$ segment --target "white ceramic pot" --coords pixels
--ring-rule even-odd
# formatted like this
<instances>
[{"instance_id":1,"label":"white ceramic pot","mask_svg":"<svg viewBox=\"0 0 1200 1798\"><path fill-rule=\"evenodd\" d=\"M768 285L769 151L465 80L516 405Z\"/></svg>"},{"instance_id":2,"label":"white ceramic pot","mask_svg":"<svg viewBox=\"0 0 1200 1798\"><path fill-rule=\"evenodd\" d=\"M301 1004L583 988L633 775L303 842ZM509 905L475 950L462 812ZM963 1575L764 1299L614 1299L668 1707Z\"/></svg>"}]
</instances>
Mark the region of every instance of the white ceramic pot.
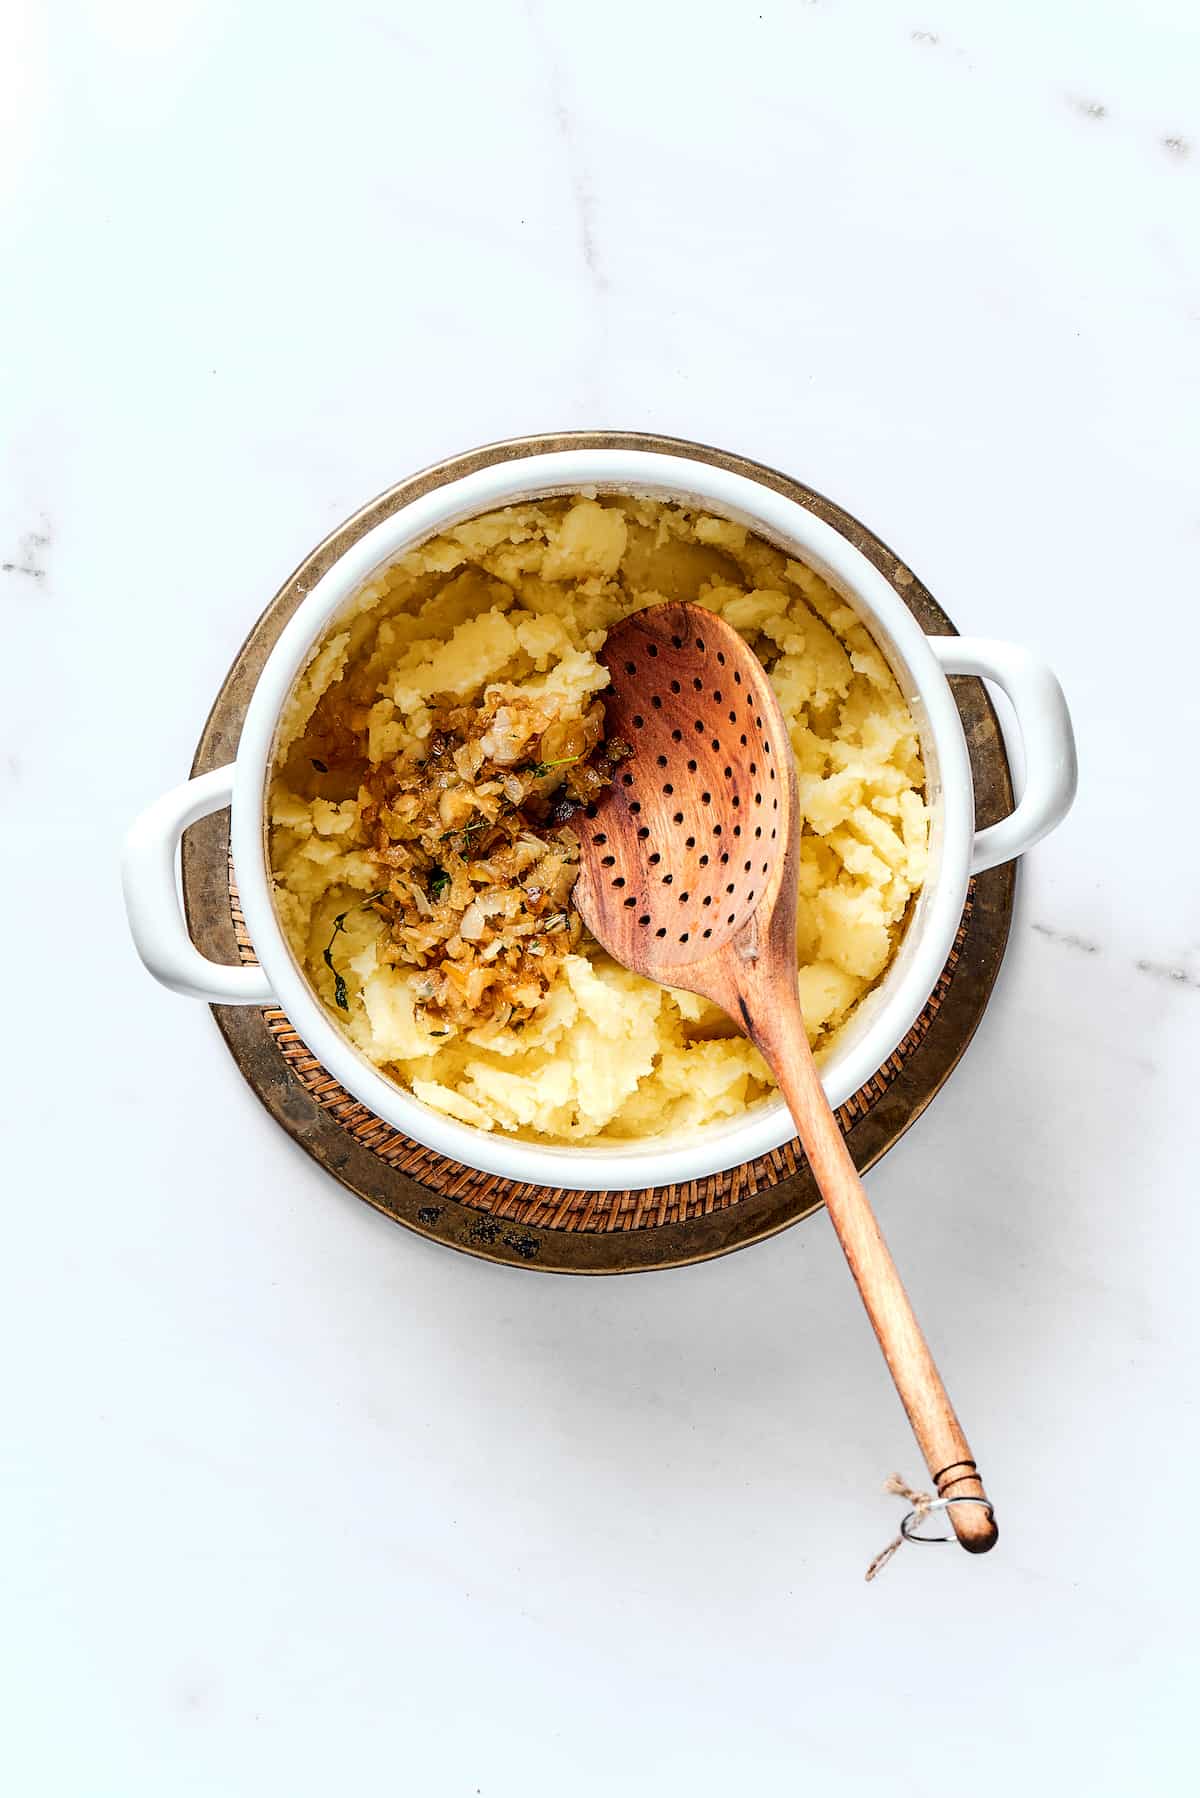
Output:
<instances>
[{"instance_id":1,"label":"white ceramic pot","mask_svg":"<svg viewBox=\"0 0 1200 1798\"><path fill-rule=\"evenodd\" d=\"M151 973L178 992L217 1004L280 1005L310 1049L350 1093L397 1129L454 1159L513 1180L566 1188L630 1189L700 1178L763 1155L795 1134L783 1102L774 1098L737 1119L680 1137L596 1148L538 1145L465 1126L423 1105L363 1058L331 1020L291 953L275 915L267 857L265 800L277 722L292 684L334 616L376 571L447 526L504 504L590 488L687 501L748 526L818 571L853 606L885 653L919 725L933 819L929 875L898 953L884 980L859 1007L825 1061L821 1075L832 1106L842 1105L891 1055L919 1016L942 971L957 932L970 875L1019 855L1062 820L1076 789L1076 760L1070 720L1060 686L1050 670L1022 648L990 640L927 637L882 574L836 530L793 500L739 474L700 461L630 449L577 449L495 463L415 499L362 536L317 583L282 632L261 674L248 709L236 761L168 792L137 821L127 839L123 870L126 903L135 945ZM231 844L240 900L259 967L214 964L199 953L187 935L177 895L176 851L188 825L231 804ZM1020 802L1008 819L976 831L971 766L948 674L970 674L994 681L1011 697L1023 739L1026 771Z\"/></svg>"}]
</instances>

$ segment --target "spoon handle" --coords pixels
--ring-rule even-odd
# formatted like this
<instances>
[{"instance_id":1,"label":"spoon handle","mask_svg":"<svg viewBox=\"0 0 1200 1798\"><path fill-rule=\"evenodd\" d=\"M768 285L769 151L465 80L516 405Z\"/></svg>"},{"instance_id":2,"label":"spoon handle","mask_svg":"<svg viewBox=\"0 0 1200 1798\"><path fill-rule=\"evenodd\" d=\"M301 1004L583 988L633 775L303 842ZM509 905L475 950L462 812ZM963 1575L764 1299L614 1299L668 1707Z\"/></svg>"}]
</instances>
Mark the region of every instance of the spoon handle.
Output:
<instances>
[{"instance_id":1,"label":"spoon handle","mask_svg":"<svg viewBox=\"0 0 1200 1798\"><path fill-rule=\"evenodd\" d=\"M952 1505L946 1511L961 1545L971 1553L984 1553L994 1545L998 1533L968 1444L930 1352L815 1068L799 1008L780 1003L762 1008L752 1030L753 1038L773 1069L791 1111L811 1167L939 1497L981 1498L980 1505Z\"/></svg>"}]
</instances>

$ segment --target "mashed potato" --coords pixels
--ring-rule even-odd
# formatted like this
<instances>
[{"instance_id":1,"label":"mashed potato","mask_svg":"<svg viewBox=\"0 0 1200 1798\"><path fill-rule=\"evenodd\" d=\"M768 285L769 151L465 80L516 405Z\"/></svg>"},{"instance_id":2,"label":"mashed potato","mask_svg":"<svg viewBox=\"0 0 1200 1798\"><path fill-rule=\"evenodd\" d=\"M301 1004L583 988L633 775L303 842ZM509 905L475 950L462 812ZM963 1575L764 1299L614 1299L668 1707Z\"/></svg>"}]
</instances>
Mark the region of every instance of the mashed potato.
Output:
<instances>
[{"instance_id":1,"label":"mashed potato","mask_svg":"<svg viewBox=\"0 0 1200 1798\"><path fill-rule=\"evenodd\" d=\"M767 666L791 733L803 821L798 929L800 994L811 1042L822 1049L888 967L926 868L928 822L917 730L881 652L850 609L814 572L735 524L683 506L622 496L580 497L510 506L462 524L403 556L364 589L320 645L296 685L281 722L270 801L271 853L278 913L293 950L334 1019L364 1054L427 1105L475 1127L560 1143L649 1137L733 1117L765 1096L774 1083L756 1051L709 1002L652 984L611 962L571 917L552 974L515 1019L507 1006L481 1023L439 1010L420 967L397 965L375 902L390 876L373 848L366 778L376 769L421 763L446 707L485 706L500 719L524 707L564 728L596 712L608 675L597 659L609 628L632 611L671 599L688 599L724 615ZM472 861L469 832L450 832L456 890L482 879ZM562 778L540 764L549 788Z\"/></svg>"}]
</instances>

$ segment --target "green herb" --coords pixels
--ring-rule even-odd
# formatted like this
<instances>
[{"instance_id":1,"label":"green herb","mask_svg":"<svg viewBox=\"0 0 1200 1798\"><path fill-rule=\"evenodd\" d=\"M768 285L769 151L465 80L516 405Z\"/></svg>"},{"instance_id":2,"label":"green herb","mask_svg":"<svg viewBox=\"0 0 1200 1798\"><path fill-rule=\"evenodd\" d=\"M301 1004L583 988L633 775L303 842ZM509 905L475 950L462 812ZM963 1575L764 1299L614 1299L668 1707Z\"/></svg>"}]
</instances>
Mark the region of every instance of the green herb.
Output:
<instances>
[{"instance_id":1,"label":"green herb","mask_svg":"<svg viewBox=\"0 0 1200 1798\"><path fill-rule=\"evenodd\" d=\"M441 834L439 841L447 841L457 838L468 840L472 834L488 827L490 821L484 820L473 824L447 831Z\"/></svg>"},{"instance_id":2,"label":"green herb","mask_svg":"<svg viewBox=\"0 0 1200 1798\"><path fill-rule=\"evenodd\" d=\"M322 774L328 773L328 767L323 761L316 758L310 758L312 767L318 772Z\"/></svg>"},{"instance_id":3,"label":"green herb","mask_svg":"<svg viewBox=\"0 0 1200 1798\"><path fill-rule=\"evenodd\" d=\"M431 899L436 902L440 900L451 884L451 876L439 866L434 866L430 872L428 882L428 892Z\"/></svg>"},{"instance_id":4,"label":"green herb","mask_svg":"<svg viewBox=\"0 0 1200 1798\"><path fill-rule=\"evenodd\" d=\"M440 1030L431 1030L429 1034L432 1037L444 1037L449 1035L450 1033L448 1029L444 1029Z\"/></svg>"},{"instance_id":5,"label":"green herb","mask_svg":"<svg viewBox=\"0 0 1200 1798\"><path fill-rule=\"evenodd\" d=\"M332 946L339 932L344 930L344 919L346 914L342 914L334 921L334 928L330 940L323 953L324 961L334 975L334 994L336 1006L345 1011L349 1010L346 984L343 975L335 968L332 956Z\"/></svg>"},{"instance_id":6,"label":"green herb","mask_svg":"<svg viewBox=\"0 0 1200 1798\"><path fill-rule=\"evenodd\" d=\"M347 987L343 976L335 967L332 955L333 946L338 935L345 931L345 921L352 911L362 909L385 896L387 889L379 889L354 906L335 916L330 940L323 952L323 959L334 976L334 996L336 1005L345 1012L349 1010Z\"/></svg>"},{"instance_id":7,"label":"green herb","mask_svg":"<svg viewBox=\"0 0 1200 1798\"><path fill-rule=\"evenodd\" d=\"M577 762L582 758L578 754L572 756L534 764L531 771L535 778L542 778L556 768Z\"/></svg>"},{"instance_id":8,"label":"green herb","mask_svg":"<svg viewBox=\"0 0 1200 1798\"><path fill-rule=\"evenodd\" d=\"M475 833L490 829L503 818L516 810L515 806L509 805L501 808L495 819L484 819L472 824L443 832L438 841L445 841L457 838L463 838L465 846L469 846L470 837Z\"/></svg>"}]
</instances>

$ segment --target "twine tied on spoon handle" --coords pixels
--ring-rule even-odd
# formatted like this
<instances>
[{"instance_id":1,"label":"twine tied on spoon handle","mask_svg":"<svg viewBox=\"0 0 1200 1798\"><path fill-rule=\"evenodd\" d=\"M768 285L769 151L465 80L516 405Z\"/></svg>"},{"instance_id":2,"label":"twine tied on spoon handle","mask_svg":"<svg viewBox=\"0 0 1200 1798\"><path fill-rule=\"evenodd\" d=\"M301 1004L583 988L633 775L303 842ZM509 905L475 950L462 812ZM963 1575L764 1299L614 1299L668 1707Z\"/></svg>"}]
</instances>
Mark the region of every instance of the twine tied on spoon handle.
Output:
<instances>
[{"instance_id":1,"label":"twine tied on spoon handle","mask_svg":"<svg viewBox=\"0 0 1200 1798\"><path fill-rule=\"evenodd\" d=\"M919 1524L928 1514L934 1503L933 1494L912 1489L898 1474L893 1474L884 1482L883 1491L907 1499L912 1507L911 1515L915 1524ZM873 1558L864 1576L868 1582L874 1579L907 1538L902 1530Z\"/></svg>"},{"instance_id":2,"label":"twine tied on spoon handle","mask_svg":"<svg viewBox=\"0 0 1200 1798\"><path fill-rule=\"evenodd\" d=\"M885 1481L883 1489L889 1493L906 1499L912 1507L901 1520L899 1532L873 1559L865 1574L866 1581L872 1581L905 1541L930 1544L955 1540L952 1535L923 1536L916 1533L924 1519L934 1511L948 1511L951 1506L958 1504L983 1505L989 1520L994 1518L993 1508L986 1496L958 1495L939 1497L912 1488L898 1475L894 1474Z\"/></svg>"}]
</instances>

